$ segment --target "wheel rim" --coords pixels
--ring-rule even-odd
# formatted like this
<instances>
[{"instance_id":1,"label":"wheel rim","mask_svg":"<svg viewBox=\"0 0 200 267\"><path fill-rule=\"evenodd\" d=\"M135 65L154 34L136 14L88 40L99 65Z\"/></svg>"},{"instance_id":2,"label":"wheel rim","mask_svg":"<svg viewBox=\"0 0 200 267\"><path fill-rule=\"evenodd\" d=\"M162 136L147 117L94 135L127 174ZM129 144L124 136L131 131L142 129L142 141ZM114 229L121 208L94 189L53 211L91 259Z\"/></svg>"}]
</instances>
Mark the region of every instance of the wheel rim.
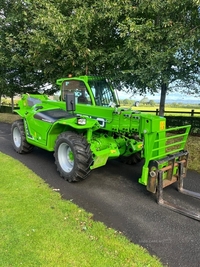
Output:
<instances>
[{"instance_id":1,"label":"wheel rim","mask_svg":"<svg viewBox=\"0 0 200 267\"><path fill-rule=\"evenodd\" d=\"M69 173L73 169L74 163L74 158L73 153L69 145L65 143L63 143L59 146L58 153L58 160L61 167L65 172Z\"/></svg>"},{"instance_id":2,"label":"wheel rim","mask_svg":"<svg viewBox=\"0 0 200 267\"><path fill-rule=\"evenodd\" d=\"M16 126L13 131L13 140L16 147L19 148L21 145L21 135L19 130Z\"/></svg>"}]
</instances>

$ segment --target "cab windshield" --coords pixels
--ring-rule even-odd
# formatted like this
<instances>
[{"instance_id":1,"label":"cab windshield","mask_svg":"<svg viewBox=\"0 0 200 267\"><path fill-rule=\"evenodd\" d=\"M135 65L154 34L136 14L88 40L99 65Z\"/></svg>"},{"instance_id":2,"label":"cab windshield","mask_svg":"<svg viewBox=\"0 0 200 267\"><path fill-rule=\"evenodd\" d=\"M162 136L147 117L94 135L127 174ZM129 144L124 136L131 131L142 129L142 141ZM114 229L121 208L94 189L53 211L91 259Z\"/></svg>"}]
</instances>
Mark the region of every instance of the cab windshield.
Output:
<instances>
[{"instance_id":1,"label":"cab windshield","mask_svg":"<svg viewBox=\"0 0 200 267\"><path fill-rule=\"evenodd\" d=\"M105 80L89 80L88 82L91 89L97 106L110 106L115 107L113 106L118 106L117 100L115 97L114 93L111 88L110 84Z\"/></svg>"}]
</instances>

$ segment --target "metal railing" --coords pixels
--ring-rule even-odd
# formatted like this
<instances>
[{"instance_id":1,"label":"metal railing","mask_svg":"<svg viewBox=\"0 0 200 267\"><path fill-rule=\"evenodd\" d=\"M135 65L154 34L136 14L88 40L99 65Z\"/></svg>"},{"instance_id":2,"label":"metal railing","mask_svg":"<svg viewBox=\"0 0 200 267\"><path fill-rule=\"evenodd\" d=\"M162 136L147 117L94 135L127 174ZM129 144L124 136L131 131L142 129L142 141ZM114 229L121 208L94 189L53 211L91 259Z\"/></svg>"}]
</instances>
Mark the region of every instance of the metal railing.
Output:
<instances>
[{"instance_id":1,"label":"metal railing","mask_svg":"<svg viewBox=\"0 0 200 267\"><path fill-rule=\"evenodd\" d=\"M194 117L196 115L200 115L200 111L198 112L193 109L190 111L179 111L181 110L177 111L169 111L171 110L164 111L164 115L166 112L166 117L168 112L168 114L187 114L192 117ZM159 116L159 109L153 110L141 110L137 109L142 112L153 113L155 112L157 116L158 114Z\"/></svg>"},{"instance_id":2,"label":"metal railing","mask_svg":"<svg viewBox=\"0 0 200 267\"><path fill-rule=\"evenodd\" d=\"M190 135L195 135L200 136L200 111L196 111L193 109L190 111L179 111L181 110L176 111L172 111L168 110L164 112L164 116L166 119L166 126L171 128L172 127L182 126L187 125L191 125ZM157 115L159 115L159 109L153 110L138 110L145 113L153 113Z\"/></svg>"}]
</instances>

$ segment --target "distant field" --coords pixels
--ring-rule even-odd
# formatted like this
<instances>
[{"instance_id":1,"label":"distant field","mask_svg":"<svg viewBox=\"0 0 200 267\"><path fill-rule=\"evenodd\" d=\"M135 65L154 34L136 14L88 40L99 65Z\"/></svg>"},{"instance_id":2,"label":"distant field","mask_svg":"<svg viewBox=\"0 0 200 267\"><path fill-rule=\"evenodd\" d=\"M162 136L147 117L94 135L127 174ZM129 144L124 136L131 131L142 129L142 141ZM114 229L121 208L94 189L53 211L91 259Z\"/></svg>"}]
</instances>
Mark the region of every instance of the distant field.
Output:
<instances>
[{"instance_id":1,"label":"distant field","mask_svg":"<svg viewBox=\"0 0 200 267\"><path fill-rule=\"evenodd\" d=\"M165 110L168 111L180 111L180 112L182 111L191 112L192 108L193 109L198 112L200 112L200 108L194 108L178 107L165 107ZM133 110L148 110L157 111L155 110L160 108L157 106L139 106L137 107L132 107Z\"/></svg>"},{"instance_id":2,"label":"distant field","mask_svg":"<svg viewBox=\"0 0 200 267\"><path fill-rule=\"evenodd\" d=\"M180 115L189 116L191 115L191 111L194 110L194 112L200 113L200 108L194 108L178 107L165 107L165 111L167 111L165 115ZM159 109L159 107L158 106L154 107L148 106L141 106L137 107L132 107L132 110L136 110L144 112L150 111L148 112L151 113L155 114L157 109ZM200 114L195 114L195 116L200 116ZM182 113L184 112L189 112L187 113ZM173 113L174 111L176 113ZM172 113L170 113L171 111Z\"/></svg>"}]
</instances>

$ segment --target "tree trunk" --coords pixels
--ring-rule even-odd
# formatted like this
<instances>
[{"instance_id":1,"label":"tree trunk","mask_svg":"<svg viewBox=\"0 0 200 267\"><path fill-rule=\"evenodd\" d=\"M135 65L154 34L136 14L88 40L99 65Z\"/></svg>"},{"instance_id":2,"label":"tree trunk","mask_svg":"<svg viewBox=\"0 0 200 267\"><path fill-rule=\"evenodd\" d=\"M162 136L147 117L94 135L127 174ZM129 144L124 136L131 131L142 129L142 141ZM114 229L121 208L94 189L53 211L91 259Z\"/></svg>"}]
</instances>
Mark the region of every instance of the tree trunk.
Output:
<instances>
[{"instance_id":1,"label":"tree trunk","mask_svg":"<svg viewBox=\"0 0 200 267\"><path fill-rule=\"evenodd\" d=\"M0 112L1 110L1 104L2 94L0 92Z\"/></svg>"},{"instance_id":2,"label":"tree trunk","mask_svg":"<svg viewBox=\"0 0 200 267\"><path fill-rule=\"evenodd\" d=\"M161 86L161 92L160 101L159 112L159 116L164 116L165 108L165 104L167 89L167 84L165 83L164 82Z\"/></svg>"},{"instance_id":3,"label":"tree trunk","mask_svg":"<svg viewBox=\"0 0 200 267\"><path fill-rule=\"evenodd\" d=\"M14 108L14 96L12 94L11 99L12 112L13 114Z\"/></svg>"}]
</instances>

